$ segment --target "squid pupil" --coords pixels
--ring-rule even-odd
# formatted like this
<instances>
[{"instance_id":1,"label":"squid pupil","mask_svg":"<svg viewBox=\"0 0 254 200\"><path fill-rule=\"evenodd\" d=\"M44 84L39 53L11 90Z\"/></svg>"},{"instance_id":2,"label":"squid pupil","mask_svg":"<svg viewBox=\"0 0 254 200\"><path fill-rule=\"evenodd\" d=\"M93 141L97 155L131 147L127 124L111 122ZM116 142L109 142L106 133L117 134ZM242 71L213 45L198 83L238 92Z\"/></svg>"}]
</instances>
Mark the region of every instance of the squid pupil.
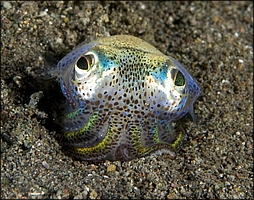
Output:
<instances>
[{"instance_id":1,"label":"squid pupil","mask_svg":"<svg viewBox=\"0 0 254 200\"><path fill-rule=\"evenodd\" d=\"M181 86L185 85L185 79L183 75L180 71L178 71L175 79L175 85L177 86Z\"/></svg>"},{"instance_id":2,"label":"squid pupil","mask_svg":"<svg viewBox=\"0 0 254 200\"><path fill-rule=\"evenodd\" d=\"M83 70L87 70L89 66L86 58L82 57L77 61L77 66L78 68Z\"/></svg>"}]
</instances>

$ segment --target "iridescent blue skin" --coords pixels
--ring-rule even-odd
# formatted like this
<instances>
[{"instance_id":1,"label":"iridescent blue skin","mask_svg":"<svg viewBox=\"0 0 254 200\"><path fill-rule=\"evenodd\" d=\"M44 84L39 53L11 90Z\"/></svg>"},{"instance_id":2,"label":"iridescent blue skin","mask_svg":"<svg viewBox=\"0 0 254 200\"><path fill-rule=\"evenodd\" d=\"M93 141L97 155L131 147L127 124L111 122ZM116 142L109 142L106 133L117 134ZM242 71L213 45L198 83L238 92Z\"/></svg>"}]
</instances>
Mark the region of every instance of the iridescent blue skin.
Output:
<instances>
[{"instance_id":1,"label":"iridescent blue skin","mask_svg":"<svg viewBox=\"0 0 254 200\"><path fill-rule=\"evenodd\" d=\"M171 123L183 117L189 111L194 118L193 105L200 93L200 87L182 65L170 56L166 56L154 47L142 40L132 36L122 35L118 35L99 39L87 44L82 44L67 55L58 63L58 67L60 75L60 83L62 91L68 101L66 105L66 114L62 122L64 130L64 142L69 152L79 159L88 161L119 160L128 160L152 154L158 155L164 153L169 154L171 158L175 158L177 149L181 143L183 137L183 133L174 133Z\"/></svg>"}]
</instances>

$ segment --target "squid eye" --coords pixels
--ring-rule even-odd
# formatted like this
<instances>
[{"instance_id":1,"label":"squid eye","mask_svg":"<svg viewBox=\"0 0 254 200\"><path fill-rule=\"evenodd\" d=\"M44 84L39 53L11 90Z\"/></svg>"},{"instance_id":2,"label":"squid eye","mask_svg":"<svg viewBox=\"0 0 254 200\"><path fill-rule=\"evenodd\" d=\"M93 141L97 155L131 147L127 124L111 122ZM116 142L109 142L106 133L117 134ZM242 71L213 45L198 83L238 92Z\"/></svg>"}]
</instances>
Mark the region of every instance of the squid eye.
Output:
<instances>
[{"instance_id":1,"label":"squid eye","mask_svg":"<svg viewBox=\"0 0 254 200\"><path fill-rule=\"evenodd\" d=\"M94 63L94 59L93 55L85 55L81 57L77 60L76 65L76 67L80 70L89 70Z\"/></svg>"},{"instance_id":2,"label":"squid eye","mask_svg":"<svg viewBox=\"0 0 254 200\"><path fill-rule=\"evenodd\" d=\"M96 61L96 56L91 52L90 52L86 54L81 56L76 62L75 67L75 74L77 78L81 78L88 73L89 70L95 65Z\"/></svg>"},{"instance_id":3,"label":"squid eye","mask_svg":"<svg viewBox=\"0 0 254 200\"><path fill-rule=\"evenodd\" d=\"M178 86L184 86L185 84L185 79L183 75L180 71L178 71L175 79L175 85Z\"/></svg>"},{"instance_id":4,"label":"squid eye","mask_svg":"<svg viewBox=\"0 0 254 200\"><path fill-rule=\"evenodd\" d=\"M185 84L185 79L182 73L182 72L177 69L172 69L171 75L173 80L174 80L174 84L177 86L184 86Z\"/></svg>"}]
</instances>

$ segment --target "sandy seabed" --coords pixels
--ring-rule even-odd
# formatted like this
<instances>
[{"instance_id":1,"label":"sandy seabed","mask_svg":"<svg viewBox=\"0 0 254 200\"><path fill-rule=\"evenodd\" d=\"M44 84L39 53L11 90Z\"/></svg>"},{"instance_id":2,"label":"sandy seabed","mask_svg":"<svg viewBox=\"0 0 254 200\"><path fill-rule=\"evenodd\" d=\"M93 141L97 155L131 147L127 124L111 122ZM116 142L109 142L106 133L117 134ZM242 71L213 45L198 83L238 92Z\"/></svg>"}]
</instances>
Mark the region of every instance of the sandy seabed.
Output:
<instances>
[{"instance_id":1,"label":"sandy seabed","mask_svg":"<svg viewBox=\"0 0 254 200\"><path fill-rule=\"evenodd\" d=\"M181 2L135 1L130 2L60 1L22 1L14 2L1 0L1 199L25 198L76 199L81 198L100 199L117 198L126 199L130 198L143 199L212 198L253 199L253 3L245 1L237 2ZM97 37L113 35L126 34L140 37L156 47L165 54L173 56L183 64L198 82L201 88L201 94L195 105L195 112L199 119L199 123L195 124L190 120L183 119L187 137L176 159L172 161L167 155L159 156L149 156L127 162L105 162L98 164L77 161L63 153L58 137L59 131L58 126L53 126L50 122L54 120L51 113L59 104L62 96L57 78L40 80L40 70L53 65L43 59L48 55L58 61L82 41L89 41Z\"/></svg>"}]
</instances>

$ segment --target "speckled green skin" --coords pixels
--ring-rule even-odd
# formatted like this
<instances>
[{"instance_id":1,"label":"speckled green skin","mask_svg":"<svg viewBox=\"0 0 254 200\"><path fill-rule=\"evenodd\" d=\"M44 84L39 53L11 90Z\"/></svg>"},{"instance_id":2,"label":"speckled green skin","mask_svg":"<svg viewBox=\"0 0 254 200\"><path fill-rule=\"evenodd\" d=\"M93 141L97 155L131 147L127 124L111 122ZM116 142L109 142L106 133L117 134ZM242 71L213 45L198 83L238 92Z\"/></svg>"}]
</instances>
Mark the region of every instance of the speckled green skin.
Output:
<instances>
[{"instance_id":1,"label":"speckled green skin","mask_svg":"<svg viewBox=\"0 0 254 200\"><path fill-rule=\"evenodd\" d=\"M151 154L158 154L165 153L170 154L173 159L176 155L176 149L180 144L183 137L182 133L174 133L171 123L182 117L188 112L193 110L193 104L199 95L200 90L197 84L186 70L177 61L170 57L163 54L154 47L142 40L133 36L119 35L99 39L90 43L80 45L61 60L58 64L61 88L69 103L66 107L66 114L62 122L65 131L64 136L65 140L64 142L69 152L79 159L90 161L113 160L129 160Z\"/></svg>"}]
</instances>

